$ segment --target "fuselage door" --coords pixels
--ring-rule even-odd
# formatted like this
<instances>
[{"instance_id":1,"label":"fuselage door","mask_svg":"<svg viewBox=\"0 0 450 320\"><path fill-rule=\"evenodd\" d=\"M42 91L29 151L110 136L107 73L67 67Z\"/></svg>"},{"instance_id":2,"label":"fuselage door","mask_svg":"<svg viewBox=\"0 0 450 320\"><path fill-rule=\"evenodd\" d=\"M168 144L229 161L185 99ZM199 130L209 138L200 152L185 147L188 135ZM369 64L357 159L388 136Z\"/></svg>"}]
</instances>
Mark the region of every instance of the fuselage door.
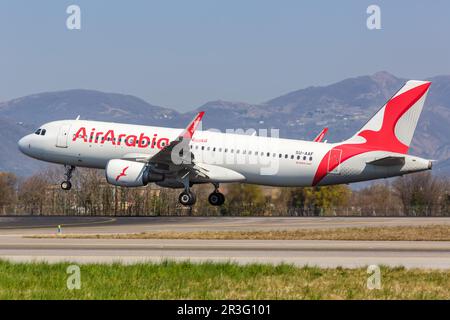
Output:
<instances>
[{"instance_id":1,"label":"fuselage door","mask_svg":"<svg viewBox=\"0 0 450 320\"><path fill-rule=\"evenodd\" d=\"M342 150L340 149L332 149L329 154L328 165L328 173L335 174L340 174L340 169Z\"/></svg>"},{"instance_id":2,"label":"fuselage door","mask_svg":"<svg viewBox=\"0 0 450 320\"><path fill-rule=\"evenodd\" d=\"M65 124L60 127L59 132L57 137L56 146L57 147L63 148L67 148L68 146L68 141L69 133L71 125L69 124Z\"/></svg>"}]
</instances>

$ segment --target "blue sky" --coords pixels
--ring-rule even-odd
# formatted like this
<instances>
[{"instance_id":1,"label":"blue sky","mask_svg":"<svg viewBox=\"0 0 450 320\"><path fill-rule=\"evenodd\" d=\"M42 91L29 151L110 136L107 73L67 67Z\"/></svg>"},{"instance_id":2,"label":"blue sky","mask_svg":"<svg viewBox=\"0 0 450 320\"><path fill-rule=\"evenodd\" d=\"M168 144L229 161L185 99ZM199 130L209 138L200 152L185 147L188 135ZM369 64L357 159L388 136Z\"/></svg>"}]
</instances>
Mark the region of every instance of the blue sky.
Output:
<instances>
[{"instance_id":1,"label":"blue sky","mask_svg":"<svg viewBox=\"0 0 450 320\"><path fill-rule=\"evenodd\" d=\"M153 104L174 108L183 111L193 109L208 101L218 99L259 103L290 91L313 85L324 85L349 77L386 70L402 77L418 79L441 74L450 74L450 1L443 0L423 1L372 1L356 0L352 1L246 0L178 0L151 1L61 0L0 0L0 101L38 92L82 88L136 95ZM82 30L70 32L66 27L66 9L72 3L81 7ZM372 3L381 7L382 30L368 30L366 26L367 8Z\"/></svg>"}]
</instances>

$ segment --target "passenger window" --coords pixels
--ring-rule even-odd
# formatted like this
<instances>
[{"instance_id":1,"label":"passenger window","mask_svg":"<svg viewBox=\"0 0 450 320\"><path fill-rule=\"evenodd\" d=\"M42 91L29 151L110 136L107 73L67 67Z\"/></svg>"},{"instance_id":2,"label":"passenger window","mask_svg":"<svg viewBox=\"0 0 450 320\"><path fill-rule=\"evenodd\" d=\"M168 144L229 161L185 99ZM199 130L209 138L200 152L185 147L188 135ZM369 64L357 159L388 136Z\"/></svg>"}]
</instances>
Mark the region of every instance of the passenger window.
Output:
<instances>
[{"instance_id":1,"label":"passenger window","mask_svg":"<svg viewBox=\"0 0 450 320\"><path fill-rule=\"evenodd\" d=\"M309 160L312 161L312 159L314 158L310 157Z\"/></svg>"},{"instance_id":2,"label":"passenger window","mask_svg":"<svg viewBox=\"0 0 450 320\"><path fill-rule=\"evenodd\" d=\"M300 160L300 156L297 156L297 160Z\"/></svg>"},{"instance_id":3,"label":"passenger window","mask_svg":"<svg viewBox=\"0 0 450 320\"><path fill-rule=\"evenodd\" d=\"M252 153L252 151L249 151L248 154L251 155Z\"/></svg>"},{"instance_id":4,"label":"passenger window","mask_svg":"<svg viewBox=\"0 0 450 320\"><path fill-rule=\"evenodd\" d=\"M304 162L306 160L306 156L304 156L303 158Z\"/></svg>"},{"instance_id":5,"label":"passenger window","mask_svg":"<svg viewBox=\"0 0 450 320\"><path fill-rule=\"evenodd\" d=\"M286 155L285 153L285 159L289 158L288 157L287 153Z\"/></svg>"},{"instance_id":6,"label":"passenger window","mask_svg":"<svg viewBox=\"0 0 450 320\"><path fill-rule=\"evenodd\" d=\"M279 158L282 158L282 154L279 154Z\"/></svg>"},{"instance_id":7,"label":"passenger window","mask_svg":"<svg viewBox=\"0 0 450 320\"><path fill-rule=\"evenodd\" d=\"M206 148L203 146L202 145L201 150L204 150Z\"/></svg>"},{"instance_id":8,"label":"passenger window","mask_svg":"<svg viewBox=\"0 0 450 320\"><path fill-rule=\"evenodd\" d=\"M291 159L294 159L294 155L291 155Z\"/></svg>"}]
</instances>

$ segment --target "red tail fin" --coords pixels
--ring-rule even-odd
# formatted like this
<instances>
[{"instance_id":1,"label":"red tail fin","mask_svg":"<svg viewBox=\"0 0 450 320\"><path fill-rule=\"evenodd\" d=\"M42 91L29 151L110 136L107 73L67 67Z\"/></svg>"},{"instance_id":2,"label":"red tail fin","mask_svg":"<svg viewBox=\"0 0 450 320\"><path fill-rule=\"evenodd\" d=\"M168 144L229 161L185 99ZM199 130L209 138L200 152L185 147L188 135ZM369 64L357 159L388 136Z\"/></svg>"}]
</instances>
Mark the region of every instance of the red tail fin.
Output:
<instances>
[{"instance_id":1,"label":"red tail fin","mask_svg":"<svg viewBox=\"0 0 450 320\"><path fill-rule=\"evenodd\" d=\"M421 112L431 83L422 81L408 81L402 89L387 102L385 106L378 111L357 134L345 142L356 143L360 143L383 150L401 153L407 153Z\"/></svg>"}]
</instances>

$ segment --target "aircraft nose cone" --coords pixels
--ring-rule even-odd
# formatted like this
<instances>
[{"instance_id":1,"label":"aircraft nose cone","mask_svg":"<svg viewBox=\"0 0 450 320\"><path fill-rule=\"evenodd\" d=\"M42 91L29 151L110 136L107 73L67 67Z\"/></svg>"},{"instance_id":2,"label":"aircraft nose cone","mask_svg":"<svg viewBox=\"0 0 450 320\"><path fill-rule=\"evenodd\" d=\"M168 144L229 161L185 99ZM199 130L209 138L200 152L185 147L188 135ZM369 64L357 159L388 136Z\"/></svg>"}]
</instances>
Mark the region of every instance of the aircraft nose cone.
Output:
<instances>
[{"instance_id":1,"label":"aircraft nose cone","mask_svg":"<svg viewBox=\"0 0 450 320\"><path fill-rule=\"evenodd\" d=\"M32 146L30 146L29 138L30 137L26 136L22 138L18 141L18 147L21 152L26 154L28 149Z\"/></svg>"}]
</instances>

